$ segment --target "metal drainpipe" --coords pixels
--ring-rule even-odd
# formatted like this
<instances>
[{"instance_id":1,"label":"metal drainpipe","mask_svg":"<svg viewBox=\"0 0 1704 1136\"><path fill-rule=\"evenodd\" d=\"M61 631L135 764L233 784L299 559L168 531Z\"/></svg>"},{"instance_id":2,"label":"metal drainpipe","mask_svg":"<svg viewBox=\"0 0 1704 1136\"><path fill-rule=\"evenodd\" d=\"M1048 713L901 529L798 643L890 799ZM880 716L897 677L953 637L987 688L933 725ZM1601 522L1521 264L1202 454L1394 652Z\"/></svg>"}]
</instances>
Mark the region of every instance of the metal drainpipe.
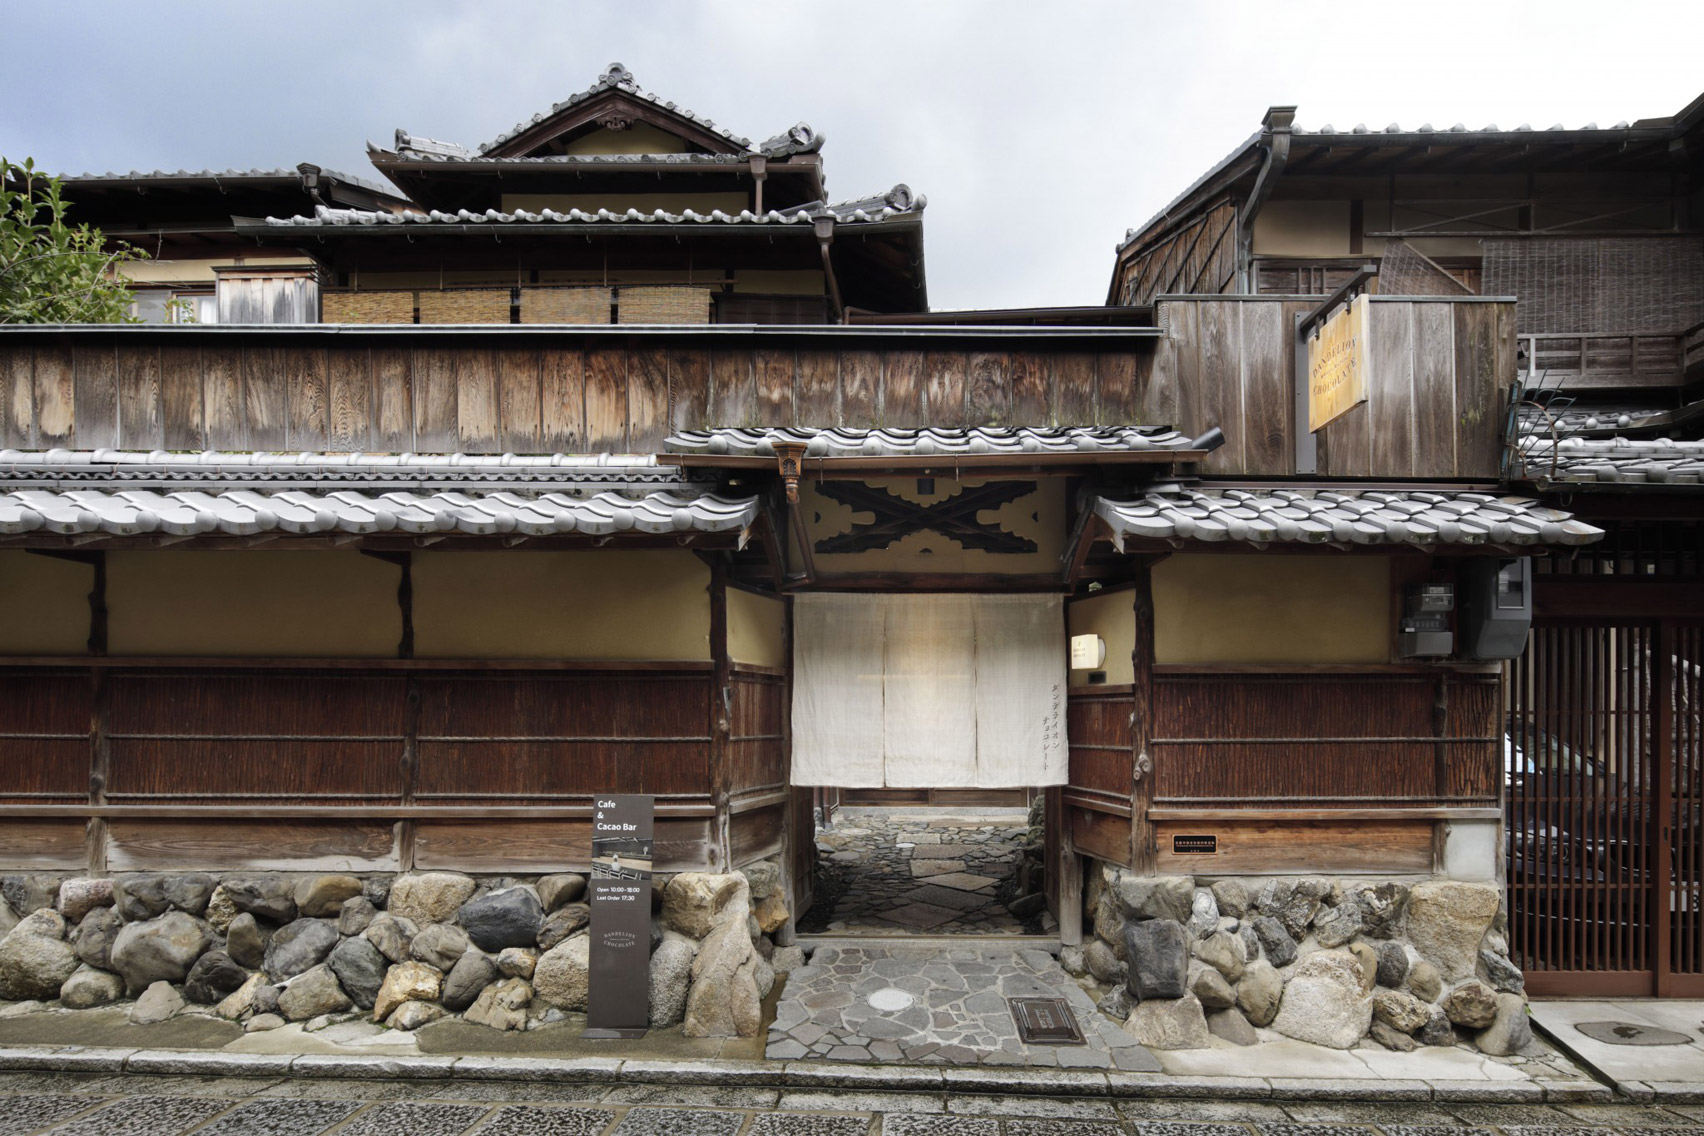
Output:
<instances>
[{"instance_id":1,"label":"metal drainpipe","mask_svg":"<svg viewBox=\"0 0 1704 1136\"><path fill-rule=\"evenodd\" d=\"M1252 294L1256 291L1252 268L1253 225L1259 210L1271 193L1287 162L1296 107L1292 106L1270 107L1263 121L1263 141L1267 150L1267 158L1260 171L1238 223L1239 227L1237 250L1239 280L1243 294Z\"/></svg>"},{"instance_id":2,"label":"metal drainpipe","mask_svg":"<svg viewBox=\"0 0 1704 1136\"><path fill-rule=\"evenodd\" d=\"M767 158L763 156L753 156L750 160L750 170L755 182L755 190L754 213L760 216L764 213L764 188L766 180L766 168Z\"/></svg>"},{"instance_id":3,"label":"metal drainpipe","mask_svg":"<svg viewBox=\"0 0 1704 1136\"><path fill-rule=\"evenodd\" d=\"M833 238L835 219L831 216L815 218L814 229L819 242L819 247L834 314L834 323L842 323L846 315L830 253L830 248Z\"/></svg>"}]
</instances>

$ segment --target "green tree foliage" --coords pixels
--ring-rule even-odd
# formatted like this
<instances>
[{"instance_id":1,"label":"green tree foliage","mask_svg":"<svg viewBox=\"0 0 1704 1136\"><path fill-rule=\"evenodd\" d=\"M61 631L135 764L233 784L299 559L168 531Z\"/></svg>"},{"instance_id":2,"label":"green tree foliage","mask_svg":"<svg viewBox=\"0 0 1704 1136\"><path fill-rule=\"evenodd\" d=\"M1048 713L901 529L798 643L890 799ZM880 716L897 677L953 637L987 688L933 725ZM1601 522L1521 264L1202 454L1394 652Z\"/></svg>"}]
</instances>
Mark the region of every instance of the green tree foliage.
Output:
<instances>
[{"instance_id":1,"label":"green tree foliage","mask_svg":"<svg viewBox=\"0 0 1704 1136\"><path fill-rule=\"evenodd\" d=\"M100 231L85 225L71 226L64 218L71 205L62 198L60 180L37 172L30 158L18 166L0 156L0 323L98 323L135 322L127 312L133 297L117 267L123 262L147 257L145 253L123 243L109 251Z\"/></svg>"}]
</instances>

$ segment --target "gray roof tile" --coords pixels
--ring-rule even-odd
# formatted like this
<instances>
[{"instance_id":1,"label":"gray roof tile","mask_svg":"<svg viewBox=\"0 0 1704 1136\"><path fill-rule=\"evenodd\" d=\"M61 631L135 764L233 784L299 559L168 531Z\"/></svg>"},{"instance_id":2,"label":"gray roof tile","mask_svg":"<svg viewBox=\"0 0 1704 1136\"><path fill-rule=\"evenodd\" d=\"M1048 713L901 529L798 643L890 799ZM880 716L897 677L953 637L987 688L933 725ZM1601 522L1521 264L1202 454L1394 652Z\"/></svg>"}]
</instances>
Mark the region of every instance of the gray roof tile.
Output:
<instances>
[{"instance_id":1,"label":"gray roof tile","mask_svg":"<svg viewBox=\"0 0 1704 1136\"><path fill-rule=\"evenodd\" d=\"M1214 489L1165 484L1130 502L1098 497L1093 511L1108 524L1119 547L1127 538L1178 541L1359 545L1580 545L1600 538L1602 531L1528 498L1454 491L1382 491L1347 489Z\"/></svg>"},{"instance_id":2,"label":"gray roof tile","mask_svg":"<svg viewBox=\"0 0 1704 1136\"><path fill-rule=\"evenodd\" d=\"M121 182L163 180L193 180L200 179L217 182L224 181L289 179L299 181L303 174L298 168L253 168L216 170L208 169L195 170L109 171L59 175L64 182L97 182L104 181ZM321 176L352 185L392 198L399 197L394 188L371 180L322 167L319 172Z\"/></svg>"},{"instance_id":3,"label":"gray roof tile","mask_svg":"<svg viewBox=\"0 0 1704 1136\"><path fill-rule=\"evenodd\" d=\"M654 456L610 454L476 455L232 452L213 451L192 453L52 449L45 451L0 450L0 486L72 486L90 483L121 483L127 487L193 485L208 488L286 483L301 488L388 486L402 488L434 486L484 488L551 484L582 492L607 486L682 485L680 471L657 465Z\"/></svg>"},{"instance_id":4,"label":"gray roof tile","mask_svg":"<svg viewBox=\"0 0 1704 1136\"><path fill-rule=\"evenodd\" d=\"M757 214L745 209L734 215L716 209L704 214L688 208L676 214L660 209L646 213L633 208L619 213L604 208L591 213L576 208L563 213L555 210L502 212L492 209L475 212L463 208L452 214L436 210L395 212L317 207L312 216L266 217L264 223L269 226L305 228L333 228L357 226L503 225L515 223L553 225L598 224L685 224L810 225L819 217L831 217L839 224L882 222L898 216L920 214L927 205L926 196L913 194L903 183L881 196L830 204L820 202Z\"/></svg>"},{"instance_id":5,"label":"gray roof tile","mask_svg":"<svg viewBox=\"0 0 1704 1136\"><path fill-rule=\"evenodd\" d=\"M767 428L685 431L666 439L667 452L727 456L773 456L775 441L804 442L807 457L873 457L1011 454L1054 454L1189 448L1191 438L1174 430L1162 428L1121 427L1097 428L980 428L866 429Z\"/></svg>"},{"instance_id":6,"label":"gray roof tile","mask_svg":"<svg viewBox=\"0 0 1704 1136\"><path fill-rule=\"evenodd\" d=\"M215 492L194 489L169 492L142 489L104 490L21 489L0 493L0 534L43 532L71 535L98 534L122 536L158 533L167 535L352 534L376 533L494 535L611 534L628 531L656 534L739 532L753 523L759 514L757 499L653 491L633 498L608 491L583 499L560 492L429 493L285 490L278 492L238 489Z\"/></svg>"},{"instance_id":7,"label":"gray roof tile","mask_svg":"<svg viewBox=\"0 0 1704 1136\"><path fill-rule=\"evenodd\" d=\"M1595 438L1565 436L1558 439L1530 436L1520 439L1515 475L1542 482L1687 485L1704 485L1704 441L1662 438L1638 440L1623 437Z\"/></svg>"}]
</instances>

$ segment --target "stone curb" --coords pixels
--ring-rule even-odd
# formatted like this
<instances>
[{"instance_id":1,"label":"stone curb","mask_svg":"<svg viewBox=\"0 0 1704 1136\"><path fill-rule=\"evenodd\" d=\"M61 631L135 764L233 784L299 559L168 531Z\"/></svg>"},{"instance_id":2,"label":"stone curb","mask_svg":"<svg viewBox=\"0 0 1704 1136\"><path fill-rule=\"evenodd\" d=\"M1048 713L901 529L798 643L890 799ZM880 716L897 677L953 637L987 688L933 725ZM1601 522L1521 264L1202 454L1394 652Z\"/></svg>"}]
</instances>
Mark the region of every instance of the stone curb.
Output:
<instances>
[{"instance_id":1,"label":"stone curb","mask_svg":"<svg viewBox=\"0 0 1704 1136\"><path fill-rule=\"evenodd\" d=\"M817 1089L1075 1097L1317 1100L1338 1102L1573 1103L1610 1101L1617 1095L1609 1086L1588 1080L1507 1081L1383 1080L1184 1076L1140 1073L910 1066L839 1065L834 1063L468 1056L280 1055L66 1046L0 1048L0 1071L125 1073L212 1076L286 1076L351 1079L429 1079L762 1086L783 1089ZM1632 1082L1623 1087L1625 1098L1704 1101L1704 1086Z\"/></svg>"}]
</instances>

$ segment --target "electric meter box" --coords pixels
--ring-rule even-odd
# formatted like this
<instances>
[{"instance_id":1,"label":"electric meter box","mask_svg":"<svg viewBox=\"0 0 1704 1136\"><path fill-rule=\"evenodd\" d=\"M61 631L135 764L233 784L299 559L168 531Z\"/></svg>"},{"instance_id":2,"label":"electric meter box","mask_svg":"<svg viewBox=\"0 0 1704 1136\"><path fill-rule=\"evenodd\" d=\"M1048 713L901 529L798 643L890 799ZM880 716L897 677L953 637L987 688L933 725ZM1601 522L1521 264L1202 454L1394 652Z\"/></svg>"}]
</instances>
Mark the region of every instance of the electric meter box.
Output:
<instances>
[{"instance_id":1,"label":"electric meter box","mask_svg":"<svg viewBox=\"0 0 1704 1136\"><path fill-rule=\"evenodd\" d=\"M1404 658L1437 658L1449 656L1454 649L1454 638L1450 624L1450 614L1455 608L1455 589L1451 583L1427 582L1409 585L1405 590L1403 615L1398 636L1398 655Z\"/></svg>"},{"instance_id":2,"label":"electric meter box","mask_svg":"<svg viewBox=\"0 0 1704 1136\"><path fill-rule=\"evenodd\" d=\"M1524 651L1532 619L1532 562L1530 557L1482 558L1466 562L1461 573L1461 609L1458 620L1462 657L1475 660L1504 660L1519 657Z\"/></svg>"}]
</instances>

